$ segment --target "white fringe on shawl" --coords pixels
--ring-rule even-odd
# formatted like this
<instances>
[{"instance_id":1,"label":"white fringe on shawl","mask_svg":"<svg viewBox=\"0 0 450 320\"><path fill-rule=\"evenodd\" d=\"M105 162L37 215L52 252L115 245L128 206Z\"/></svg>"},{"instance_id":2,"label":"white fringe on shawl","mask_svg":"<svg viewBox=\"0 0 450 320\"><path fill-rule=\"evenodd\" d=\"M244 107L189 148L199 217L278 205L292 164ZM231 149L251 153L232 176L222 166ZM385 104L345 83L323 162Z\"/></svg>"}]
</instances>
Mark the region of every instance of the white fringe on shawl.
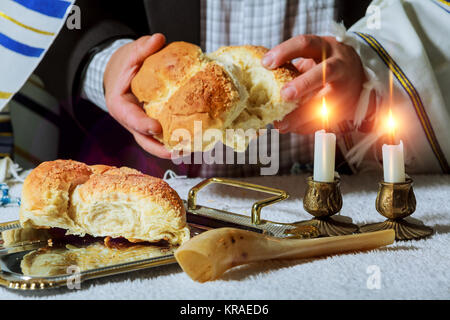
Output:
<instances>
[{"instance_id":1,"label":"white fringe on shawl","mask_svg":"<svg viewBox=\"0 0 450 320\"><path fill-rule=\"evenodd\" d=\"M375 91L377 100L375 113L373 116L375 120L374 126L374 130L356 144L346 153L346 158L349 163L357 167L360 165L369 149L375 144L382 134L381 130L377 130L379 123L379 117L378 117L381 108L378 100L383 90L381 82L375 73L370 69L364 66L362 61L365 75L367 80L364 84L358 101L356 107L353 121L355 128L359 128L366 116L368 110L370 95L372 91ZM332 28L332 32L338 42L339 41L356 49L361 45L358 41L351 37L348 37L346 29L343 24L333 23ZM376 160L376 152L374 151Z\"/></svg>"}]
</instances>

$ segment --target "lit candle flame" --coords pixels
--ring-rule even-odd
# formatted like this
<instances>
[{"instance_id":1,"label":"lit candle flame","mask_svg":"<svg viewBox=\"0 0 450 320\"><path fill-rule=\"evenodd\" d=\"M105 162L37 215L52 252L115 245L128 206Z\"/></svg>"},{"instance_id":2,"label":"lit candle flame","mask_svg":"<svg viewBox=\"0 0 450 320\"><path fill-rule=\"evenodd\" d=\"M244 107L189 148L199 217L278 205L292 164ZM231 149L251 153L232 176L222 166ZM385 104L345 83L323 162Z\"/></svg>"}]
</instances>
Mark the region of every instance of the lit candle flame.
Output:
<instances>
[{"instance_id":1,"label":"lit candle flame","mask_svg":"<svg viewBox=\"0 0 450 320\"><path fill-rule=\"evenodd\" d=\"M389 109L389 113L387 121L387 126L389 134L389 144L394 145L395 143L395 135L396 127L397 125L391 109Z\"/></svg>"},{"instance_id":2,"label":"lit candle flame","mask_svg":"<svg viewBox=\"0 0 450 320\"><path fill-rule=\"evenodd\" d=\"M325 86L326 82L326 50L324 46L322 48L322 74L323 86Z\"/></svg>"},{"instance_id":3,"label":"lit candle flame","mask_svg":"<svg viewBox=\"0 0 450 320\"><path fill-rule=\"evenodd\" d=\"M328 132L329 122L329 114L328 109L326 105L325 96L323 96L322 99L322 103L321 112L323 129ZM322 73L323 87L325 87L326 83L326 50L324 46L322 48Z\"/></svg>"},{"instance_id":4,"label":"lit candle flame","mask_svg":"<svg viewBox=\"0 0 450 320\"><path fill-rule=\"evenodd\" d=\"M329 114L328 109L326 105L325 97L322 97L322 104L321 113L322 117L323 127L326 131L328 131L329 119Z\"/></svg>"},{"instance_id":5,"label":"lit candle flame","mask_svg":"<svg viewBox=\"0 0 450 320\"><path fill-rule=\"evenodd\" d=\"M391 70L389 72L389 107L392 108L393 104L393 74Z\"/></svg>"}]
</instances>

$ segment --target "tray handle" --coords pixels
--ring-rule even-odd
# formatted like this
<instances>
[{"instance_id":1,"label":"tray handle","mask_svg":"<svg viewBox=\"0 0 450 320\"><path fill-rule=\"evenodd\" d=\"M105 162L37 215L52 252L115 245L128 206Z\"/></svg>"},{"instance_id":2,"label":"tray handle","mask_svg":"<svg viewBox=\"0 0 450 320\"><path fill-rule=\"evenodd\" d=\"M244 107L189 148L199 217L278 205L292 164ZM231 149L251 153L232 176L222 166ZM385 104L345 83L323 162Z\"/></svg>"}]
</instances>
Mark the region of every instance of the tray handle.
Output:
<instances>
[{"instance_id":1,"label":"tray handle","mask_svg":"<svg viewBox=\"0 0 450 320\"><path fill-rule=\"evenodd\" d=\"M188 210L192 210L196 209L196 197L198 192L205 187L211 184L221 184L257 191L275 195L275 196L257 201L253 204L251 212L251 222L256 225L261 224L261 209L269 205L279 202L288 198L290 196L284 191L279 189L253 184L224 178L212 177L201 182L189 190L187 204Z\"/></svg>"}]
</instances>

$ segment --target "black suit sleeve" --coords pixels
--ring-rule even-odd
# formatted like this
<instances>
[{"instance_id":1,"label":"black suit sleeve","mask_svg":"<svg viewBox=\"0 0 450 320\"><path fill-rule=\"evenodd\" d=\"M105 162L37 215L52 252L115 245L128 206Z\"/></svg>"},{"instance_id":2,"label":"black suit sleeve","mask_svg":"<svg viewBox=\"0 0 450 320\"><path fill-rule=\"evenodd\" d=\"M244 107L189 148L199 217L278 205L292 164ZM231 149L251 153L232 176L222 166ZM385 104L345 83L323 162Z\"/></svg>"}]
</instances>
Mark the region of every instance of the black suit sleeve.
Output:
<instances>
[{"instance_id":1,"label":"black suit sleeve","mask_svg":"<svg viewBox=\"0 0 450 320\"><path fill-rule=\"evenodd\" d=\"M42 61L36 70L36 74L44 81L47 90L60 100L70 114L74 117L73 102L79 95L80 89L80 79L82 72L90 58L102 45L115 39L127 37L136 37L142 34L149 33L147 20L142 1L129 1L79 0L75 3L80 9L81 28L71 30L65 25Z\"/></svg>"}]
</instances>

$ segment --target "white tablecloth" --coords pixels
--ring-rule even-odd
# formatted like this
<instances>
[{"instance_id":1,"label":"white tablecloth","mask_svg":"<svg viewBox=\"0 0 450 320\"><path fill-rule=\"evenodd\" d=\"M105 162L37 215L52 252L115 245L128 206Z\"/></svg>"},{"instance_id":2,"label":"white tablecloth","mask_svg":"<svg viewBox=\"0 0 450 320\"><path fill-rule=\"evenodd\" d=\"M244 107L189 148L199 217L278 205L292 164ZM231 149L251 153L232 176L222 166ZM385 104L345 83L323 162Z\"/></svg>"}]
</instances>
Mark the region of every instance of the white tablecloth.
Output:
<instances>
[{"instance_id":1,"label":"white tablecloth","mask_svg":"<svg viewBox=\"0 0 450 320\"><path fill-rule=\"evenodd\" d=\"M388 247L369 252L341 255L309 260L260 262L230 270L221 280L202 284L194 282L175 264L81 283L81 289L54 289L43 292L21 292L0 288L0 299L209 299L450 299L450 176L435 176L414 176L417 211L412 216L437 230L435 234L426 240L398 242ZM382 221L383 217L376 212L374 205L379 177L362 175L342 177L342 190L344 202L342 214L351 217L356 224ZM245 179L254 183L281 188L289 192L289 199L262 210L262 216L271 220L286 221L298 221L310 218L301 205L305 187L305 176L284 177L265 177ZM199 204L240 213L250 214L251 204L265 195L223 186L211 186L199 193ZM201 179L169 179L169 183L177 190L182 198L186 198L189 189ZM18 207L0 207L0 222L18 219ZM14 195L20 195L21 184L14 184L10 192ZM379 274L379 281L371 282Z\"/></svg>"}]
</instances>

